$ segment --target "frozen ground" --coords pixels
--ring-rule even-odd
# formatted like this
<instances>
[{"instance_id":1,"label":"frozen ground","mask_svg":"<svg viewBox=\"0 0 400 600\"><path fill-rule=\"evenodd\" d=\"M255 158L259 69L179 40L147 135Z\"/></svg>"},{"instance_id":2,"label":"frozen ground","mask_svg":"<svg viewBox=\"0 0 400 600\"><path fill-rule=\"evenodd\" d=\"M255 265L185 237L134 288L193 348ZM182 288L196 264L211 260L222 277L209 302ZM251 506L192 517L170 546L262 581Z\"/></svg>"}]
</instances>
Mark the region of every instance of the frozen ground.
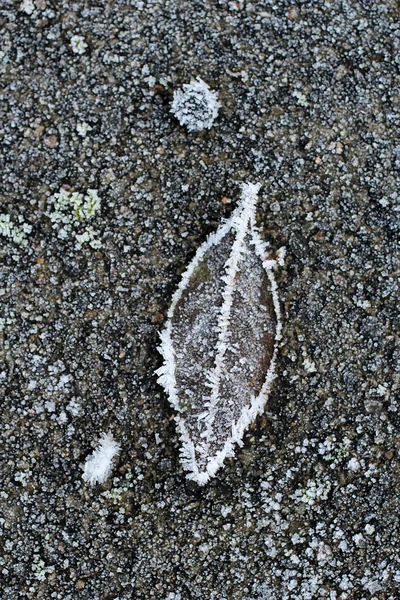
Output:
<instances>
[{"instance_id":1,"label":"frozen ground","mask_svg":"<svg viewBox=\"0 0 400 600\"><path fill-rule=\"evenodd\" d=\"M1 392L0 599L177 600L398 599L400 578L400 466L398 374L398 256L395 251L399 232L400 9L397 1L346 0L234 2L180 1L2 1L0 5L0 44L1 224ZM153 372L162 362L155 349L173 290L199 244L233 209L245 180L263 183L257 217L273 250L285 244L289 255L278 276L283 313L283 336L272 394L266 411L245 438L245 445L205 489L187 481L180 465L173 412ZM221 108L211 130L188 133L169 112L174 91L198 75L219 93ZM107 431L122 446L110 479L92 488L83 479L83 464ZM54 196L62 187L74 195L74 216L58 206ZM85 204L90 190L97 190L102 206Z\"/></svg>"}]
</instances>

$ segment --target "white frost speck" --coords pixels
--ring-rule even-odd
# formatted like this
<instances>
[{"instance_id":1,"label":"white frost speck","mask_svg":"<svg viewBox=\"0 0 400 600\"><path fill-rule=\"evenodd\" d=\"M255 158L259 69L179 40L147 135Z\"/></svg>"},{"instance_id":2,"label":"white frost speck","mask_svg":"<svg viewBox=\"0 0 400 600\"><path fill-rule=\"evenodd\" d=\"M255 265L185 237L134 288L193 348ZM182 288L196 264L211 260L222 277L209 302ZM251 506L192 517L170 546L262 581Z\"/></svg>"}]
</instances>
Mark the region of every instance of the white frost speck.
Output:
<instances>
[{"instance_id":1,"label":"white frost speck","mask_svg":"<svg viewBox=\"0 0 400 600\"><path fill-rule=\"evenodd\" d=\"M303 363L304 368L307 372L312 373L317 371L315 370L317 370L314 362L307 358L306 358Z\"/></svg>"},{"instance_id":2,"label":"white frost speck","mask_svg":"<svg viewBox=\"0 0 400 600\"><path fill-rule=\"evenodd\" d=\"M77 130L78 134L82 137L84 137L86 136L88 131L92 130L92 128L88 123L84 122L77 124Z\"/></svg>"},{"instance_id":3,"label":"white frost speck","mask_svg":"<svg viewBox=\"0 0 400 600\"><path fill-rule=\"evenodd\" d=\"M224 518L230 513L232 512L232 506L223 506L221 509L221 513Z\"/></svg>"},{"instance_id":4,"label":"white frost speck","mask_svg":"<svg viewBox=\"0 0 400 600\"><path fill-rule=\"evenodd\" d=\"M339 587L343 590L347 590L352 588L353 586L347 574L345 574L342 578L339 584Z\"/></svg>"},{"instance_id":5,"label":"white frost speck","mask_svg":"<svg viewBox=\"0 0 400 600\"><path fill-rule=\"evenodd\" d=\"M362 534L360 533L353 535L353 539L356 545L360 547L364 544L364 538Z\"/></svg>"},{"instance_id":6,"label":"white frost speck","mask_svg":"<svg viewBox=\"0 0 400 600\"><path fill-rule=\"evenodd\" d=\"M292 95L295 97L298 105L306 107L308 104L307 97L303 93L298 91L294 91Z\"/></svg>"},{"instance_id":7,"label":"white frost speck","mask_svg":"<svg viewBox=\"0 0 400 600\"><path fill-rule=\"evenodd\" d=\"M99 446L92 454L88 456L85 463L83 477L84 481L92 485L99 483L103 483L110 476L113 465L113 458L120 453L120 444L114 440L111 433L103 433L100 439Z\"/></svg>"},{"instance_id":8,"label":"white frost speck","mask_svg":"<svg viewBox=\"0 0 400 600\"><path fill-rule=\"evenodd\" d=\"M189 131L200 131L206 128L211 128L221 106L218 100L218 96L217 92L213 92L209 87L199 76L197 80L193 80L188 84L183 84L183 90L177 90L174 95L171 111L179 121L181 125L186 125Z\"/></svg>"},{"instance_id":9,"label":"white frost speck","mask_svg":"<svg viewBox=\"0 0 400 600\"><path fill-rule=\"evenodd\" d=\"M20 8L20 10L25 12L26 14L30 15L34 12L35 8L36 8L34 3L33 0L24 0L21 5Z\"/></svg>"},{"instance_id":10,"label":"white frost speck","mask_svg":"<svg viewBox=\"0 0 400 600\"><path fill-rule=\"evenodd\" d=\"M360 467L360 464L357 458L353 457L348 463L347 466L348 469L354 472L355 472L359 471Z\"/></svg>"},{"instance_id":11,"label":"white frost speck","mask_svg":"<svg viewBox=\"0 0 400 600\"><path fill-rule=\"evenodd\" d=\"M387 384L385 383L383 384L379 384L375 391L378 396L385 396L387 392Z\"/></svg>"},{"instance_id":12,"label":"white frost speck","mask_svg":"<svg viewBox=\"0 0 400 600\"><path fill-rule=\"evenodd\" d=\"M367 535L370 535L374 533L375 529L374 525L368 524L365 527L365 531Z\"/></svg>"},{"instance_id":13,"label":"white frost speck","mask_svg":"<svg viewBox=\"0 0 400 600\"><path fill-rule=\"evenodd\" d=\"M74 53L80 54L84 54L88 46L83 37L78 35L74 35L71 39L71 46Z\"/></svg>"}]
</instances>

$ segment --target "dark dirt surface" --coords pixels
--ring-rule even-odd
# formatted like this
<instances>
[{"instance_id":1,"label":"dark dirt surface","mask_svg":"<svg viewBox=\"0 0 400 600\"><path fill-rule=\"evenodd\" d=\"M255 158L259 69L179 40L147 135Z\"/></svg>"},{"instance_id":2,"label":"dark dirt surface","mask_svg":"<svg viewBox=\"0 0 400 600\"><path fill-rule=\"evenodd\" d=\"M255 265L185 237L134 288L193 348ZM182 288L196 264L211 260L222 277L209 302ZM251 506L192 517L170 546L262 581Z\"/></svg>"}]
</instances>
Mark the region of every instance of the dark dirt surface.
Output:
<instances>
[{"instance_id":1,"label":"dark dirt surface","mask_svg":"<svg viewBox=\"0 0 400 600\"><path fill-rule=\"evenodd\" d=\"M0 599L122 600L155 598L165 600L256 600L317 599L394 600L400 597L400 461L398 372L399 236L400 8L398 1L301 1L265 0L258 2L144 0L84 1L27 0L23 2L0 1L0 63L1 209L16 235L2 229L0 373L1 384ZM283 313L283 338L269 406L245 438L245 445L205 489L187 481L181 467L172 409L153 372L161 363L156 347L171 295L195 250L235 205L244 181L262 182L257 218L273 251L285 244L288 252L285 265L277 274ZM218 92L222 107L212 129L189 134L169 112L174 91L198 75ZM51 196L62 188L83 194L96 188L102 207L89 222L101 245L77 244L74 234L84 235L88 224L68 225L64 238L51 218ZM107 483L91 488L82 479L82 466L102 433L109 430L121 445L121 454Z\"/></svg>"}]
</instances>

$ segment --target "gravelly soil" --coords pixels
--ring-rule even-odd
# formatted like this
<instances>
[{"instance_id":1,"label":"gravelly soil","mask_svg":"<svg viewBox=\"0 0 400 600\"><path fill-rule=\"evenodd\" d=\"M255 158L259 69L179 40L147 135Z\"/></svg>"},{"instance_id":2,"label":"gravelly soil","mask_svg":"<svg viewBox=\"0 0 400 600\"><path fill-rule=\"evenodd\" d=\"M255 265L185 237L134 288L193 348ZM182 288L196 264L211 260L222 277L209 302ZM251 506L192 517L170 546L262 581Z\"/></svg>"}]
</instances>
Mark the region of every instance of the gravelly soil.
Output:
<instances>
[{"instance_id":1,"label":"gravelly soil","mask_svg":"<svg viewBox=\"0 0 400 600\"><path fill-rule=\"evenodd\" d=\"M157 598L168 600L397 599L400 584L398 335L399 132L400 7L396 1L201 2L131 0L58 2L42 0L21 3L3 0L0 6L0 55L1 213L8 216L24 242L1 235L1 475L0 598L118 600ZM184 268L201 242L233 208L244 180L263 183L257 217L273 250L287 245L286 265L277 273L284 320L276 379L267 409L246 436L245 445L208 486L202 489L187 481L181 467L172 410L153 373L161 361L156 348L169 301ZM188 133L169 112L173 91L197 75L218 91L222 107L211 131ZM103 203L90 223L102 247L77 244L73 234L85 231L85 222L62 238L49 216L52 195L62 188L82 193L96 188ZM123 449L109 481L90 488L82 479L82 466L102 433L110 430ZM70 45L73 35L84 38L81 55Z\"/></svg>"}]
</instances>

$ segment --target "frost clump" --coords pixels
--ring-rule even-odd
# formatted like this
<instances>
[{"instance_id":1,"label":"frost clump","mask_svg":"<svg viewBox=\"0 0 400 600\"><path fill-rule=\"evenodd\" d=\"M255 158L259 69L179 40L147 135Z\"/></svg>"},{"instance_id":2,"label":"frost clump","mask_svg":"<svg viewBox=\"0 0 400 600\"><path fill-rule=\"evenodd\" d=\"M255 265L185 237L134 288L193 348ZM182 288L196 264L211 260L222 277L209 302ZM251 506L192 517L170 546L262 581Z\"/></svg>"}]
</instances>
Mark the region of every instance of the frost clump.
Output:
<instances>
[{"instance_id":1,"label":"frost clump","mask_svg":"<svg viewBox=\"0 0 400 600\"><path fill-rule=\"evenodd\" d=\"M101 210L101 200L96 189L88 189L85 197L82 193L76 192L70 192L63 188L59 192L50 197L49 201L53 208L51 212L47 213L50 219L53 223L53 228L58 228L58 237L62 239L75 238L77 242L77 248L79 249L83 243L88 243L94 249L101 247L101 242L95 236L97 235L94 229L90 226L86 226L83 232L78 234L77 229L81 227L84 222L92 219Z\"/></svg>"},{"instance_id":2,"label":"frost clump","mask_svg":"<svg viewBox=\"0 0 400 600\"><path fill-rule=\"evenodd\" d=\"M71 46L74 53L81 54L85 53L86 49L88 46L83 37L78 35L74 35L71 39Z\"/></svg>"},{"instance_id":3,"label":"frost clump","mask_svg":"<svg viewBox=\"0 0 400 600\"><path fill-rule=\"evenodd\" d=\"M98 447L92 454L87 457L84 467L83 480L91 485L104 483L106 479L110 476L112 470L114 458L120 453L120 444L113 439L112 433L103 433L100 439Z\"/></svg>"},{"instance_id":4,"label":"frost clump","mask_svg":"<svg viewBox=\"0 0 400 600\"><path fill-rule=\"evenodd\" d=\"M10 238L16 245L26 246L27 244L26 234L31 233L32 227L25 223L20 228L12 222L9 215L5 214L0 214L0 235Z\"/></svg>"},{"instance_id":5,"label":"frost clump","mask_svg":"<svg viewBox=\"0 0 400 600\"><path fill-rule=\"evenodd\" d=\"M209 86L202 80L198 76L197 80L192 80L190 84L183 84L183 90L177 90L174 95L171 111L179 121L181 125L186 125L189 131L199 131L206 128L210 129L216 117L221 106L218 100L218 93L210 90Z\"/></svg>"},{"instance_id":6,"label":"frost clump","mask_svg":"<svg viewBox=\"0 0 400 600\"><path fill-rule=\"evenodd\" d=\"M331 488L331 484L329 480L325 481L319 481L309 480L305 488L296 490L296 492L291 496L296 500L312 506L321 500L326 500L328 496L329 492Z\"/></svg>"}]
</instances>

